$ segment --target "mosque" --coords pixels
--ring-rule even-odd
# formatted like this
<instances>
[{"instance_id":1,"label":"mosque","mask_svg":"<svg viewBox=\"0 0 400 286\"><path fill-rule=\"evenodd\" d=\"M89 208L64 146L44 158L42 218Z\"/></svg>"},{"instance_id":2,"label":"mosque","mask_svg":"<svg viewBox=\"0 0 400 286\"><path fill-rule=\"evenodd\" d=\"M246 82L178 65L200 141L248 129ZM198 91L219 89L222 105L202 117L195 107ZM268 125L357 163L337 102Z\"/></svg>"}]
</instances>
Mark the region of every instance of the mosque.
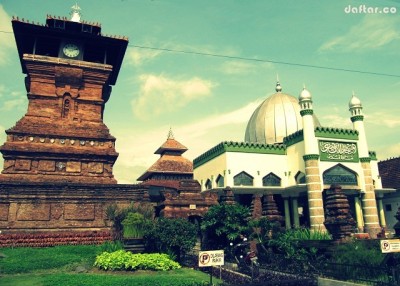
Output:
<instances>
[{"instance_id":1,"label":"mosque","mask_svg":"<svg viewBox=\"0 0 400 286\"><path fill-rule=\"evenodd\" d=\"M221 194L228 188L233 192L236 201L249 206L259 205L263 207L273 201L284 218L286 228L296 228L302 226L324 230L324 201L325 191L332 184L340 184L347 195L353 216L357 223L355 231L369 233L373 238L386 225L382 201L384 191L379 174L377 158L375 152L369 151L364 126L361 101L353 94L349 103L350 119L354 125L352 129L323 127L314 113L311 93L304 87L298 98L282 92L282 87L278 81L276 85L276 92L263 101L252 114L245 132L245 140L241 142L224 141L194 159L193 164L194 179L200 182L202 191L217 191Z\"/></svg>"}]
</instances>

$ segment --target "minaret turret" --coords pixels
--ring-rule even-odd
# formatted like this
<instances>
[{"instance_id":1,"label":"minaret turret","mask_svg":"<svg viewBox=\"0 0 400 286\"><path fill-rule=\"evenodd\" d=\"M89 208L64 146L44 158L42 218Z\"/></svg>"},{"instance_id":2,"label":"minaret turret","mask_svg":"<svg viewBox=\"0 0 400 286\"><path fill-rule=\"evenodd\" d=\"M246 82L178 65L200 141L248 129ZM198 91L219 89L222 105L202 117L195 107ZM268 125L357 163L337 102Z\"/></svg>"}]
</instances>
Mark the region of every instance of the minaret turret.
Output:
<instances>
[{"instance_id":1,"label":"minaret turret","mask_svg":"<svg viewBox=\"0 0 400 286\"><path fill-rule=\"evenodd\" d=\"M304 142L304 156L303 156L305 167L308 200L310 212L309 211L310 219L310 227L314 230L325 230L324 221L324 212L322 194L322 185L320 177L319 162L319 153L317 140L315 136L314 125L312 101L311 93L304 86L302 91L299 96L300 113L302 117Z\"/></svg>"},{"instance_id":2,"label":"minaret turret","mask_svg":"<svg viewBox=\"0 0 400 286\"><path fill-rule=\"evenodd\" d=\"M313 113L312 98L311 93L307 90L305 85L299 96L299 104L301 109L300 113L302 117L305 148L305 155L314 154L319 154L317 141L315 137L314 128L315 128L314 123Z\"/></svg>"},{"instance_id":3,"label":"minaret turret","mask_svg":"<svg viewBox=\"0 0 400 286\"><path fill-rule=\"evenodd\" d=\"M359 154L360 158L365 158L369 157L369 155L366 137L363 119L364 119L364 116L362 112L362 106L361 102L359 98L355 96L355 94L353 91L352 97L349 103L349 110L351 114L351 118L350 118L353 123L353 129L358 131L359 135L359 143L358 141L359 149Z\"/></svg>"}]
</instances>

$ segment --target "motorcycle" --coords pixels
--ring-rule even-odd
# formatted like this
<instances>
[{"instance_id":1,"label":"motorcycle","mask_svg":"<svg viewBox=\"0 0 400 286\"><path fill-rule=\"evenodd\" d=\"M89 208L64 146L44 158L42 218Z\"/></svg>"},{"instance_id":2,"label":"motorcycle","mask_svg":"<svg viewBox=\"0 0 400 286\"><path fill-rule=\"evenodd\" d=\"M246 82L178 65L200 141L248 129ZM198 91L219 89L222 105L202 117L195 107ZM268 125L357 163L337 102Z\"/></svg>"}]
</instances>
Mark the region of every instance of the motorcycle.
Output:
<instances>
[{"instance_id":1,"label":"motorcycle","mask_svg":"<svg viewBox=\"0 0 400 286\"><path fill-rule=\"evenodd\" d=\"M242 239L243 241L234 245L233 243L230 244L233 249L233 256L238 266L239 271L246 274L250 274L253 279L259 275L259 265L258 258L256 252L250 250L250 243L245 236Z\"/></svg>"}]
</instances>

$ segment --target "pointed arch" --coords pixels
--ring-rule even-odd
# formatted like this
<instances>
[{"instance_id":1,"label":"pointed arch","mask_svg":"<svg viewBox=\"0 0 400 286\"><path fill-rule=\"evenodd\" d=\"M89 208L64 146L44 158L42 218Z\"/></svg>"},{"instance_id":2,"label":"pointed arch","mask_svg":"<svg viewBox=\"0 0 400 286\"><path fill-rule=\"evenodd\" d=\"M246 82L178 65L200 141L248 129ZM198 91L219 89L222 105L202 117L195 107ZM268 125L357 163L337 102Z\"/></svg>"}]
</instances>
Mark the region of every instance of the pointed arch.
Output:
<instances>
[{"instance_id":1,"label":"pointed arch","mask_svg":"<svg viewBox=\"0 0 400 286\"><path fill-rule=\"evenodd\" d=\"M224 187L225 185L224 180L224 176L223 176L219 174L217 177L216 182L216 186L219 187Z\"/></svg>"},{"instance_id":2,"label":"pointed arch","mask_svg":"<svg viewBox=\"0 0 400 286\"><path fill-rule=\"evenodd\" d=\"M358 185L358 181L357 178L358 176L356 172L339 163L323 172L323 183L326 185L336 184L345 185Z\"/></svg>"},{"instance_id":3,"label":"pointed arch","mask_svg":"<svg viewBox=\"0 0 400 286\"><path fill-rule=\"evenodd\" d=\"M254 178L246 172L243 171L239 173L233 178L234 180L234 185L237 186L253 186L253 182Z\"/></svg>"},{"instance_id":4,"label":"pointed arch","mask_svg":"<svg viewBox=\"0 0 400 286\"><path fill-rule=\"evenodd\" d=\"M212 189L212 183L210 179L206 179L208 180L205 182L205 188L208 189Z\"/></svg>"},{"instance_id":5,"label":"pointed arch","mask_svg":"<svg viewBox=\"0 0 400 286\"><path fill-rule=\"evenodd\" d=\"M295 176L296 183L299 184L305 184L306 182L306 177L305 173L304 173L300 171L298 171Z\"/></svg>"},{"instance_id":6,"label":"pointed arch","mask_svg":"<svg viewBox=\"0 0 400 286\"><path fill-rule=\"evenodd\" d=\"M263 186L281 186L281 178L276 175L272 172L270 172L270 173L263 177L262 182Z\"/></svg>"}]
</instances>

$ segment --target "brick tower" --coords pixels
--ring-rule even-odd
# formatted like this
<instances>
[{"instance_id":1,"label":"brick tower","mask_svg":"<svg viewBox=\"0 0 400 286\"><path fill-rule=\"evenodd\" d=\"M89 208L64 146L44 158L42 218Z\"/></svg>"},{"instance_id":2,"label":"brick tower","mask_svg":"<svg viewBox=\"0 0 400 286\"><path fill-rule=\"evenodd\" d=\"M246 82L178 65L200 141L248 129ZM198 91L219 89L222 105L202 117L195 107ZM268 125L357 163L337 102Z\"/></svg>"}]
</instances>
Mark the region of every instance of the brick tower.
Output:
<instances>
[{"instance_id":1,"label":"brick tower","mask_svg":"<svg viewBox=\"0 0 400 286\"><path fill-rule=\"evenodd\" d=\"M4 169L0 177L0 181L7 182L13 181L106 184L116 184L112 170L118 155L115 149L115 139L103 121L104 110L111 93L111 86L115 85L128 42L127 38L102 36L100 25L81 21L78 7L74 5L71 19L48 16L45 25L33 24L17 18L13 19L12 24L23 73L26 74L25 83L29 103L27 113L10 129L6 130L7 138L0 150L4 158Z\"/></svg>"}]
</instances>

